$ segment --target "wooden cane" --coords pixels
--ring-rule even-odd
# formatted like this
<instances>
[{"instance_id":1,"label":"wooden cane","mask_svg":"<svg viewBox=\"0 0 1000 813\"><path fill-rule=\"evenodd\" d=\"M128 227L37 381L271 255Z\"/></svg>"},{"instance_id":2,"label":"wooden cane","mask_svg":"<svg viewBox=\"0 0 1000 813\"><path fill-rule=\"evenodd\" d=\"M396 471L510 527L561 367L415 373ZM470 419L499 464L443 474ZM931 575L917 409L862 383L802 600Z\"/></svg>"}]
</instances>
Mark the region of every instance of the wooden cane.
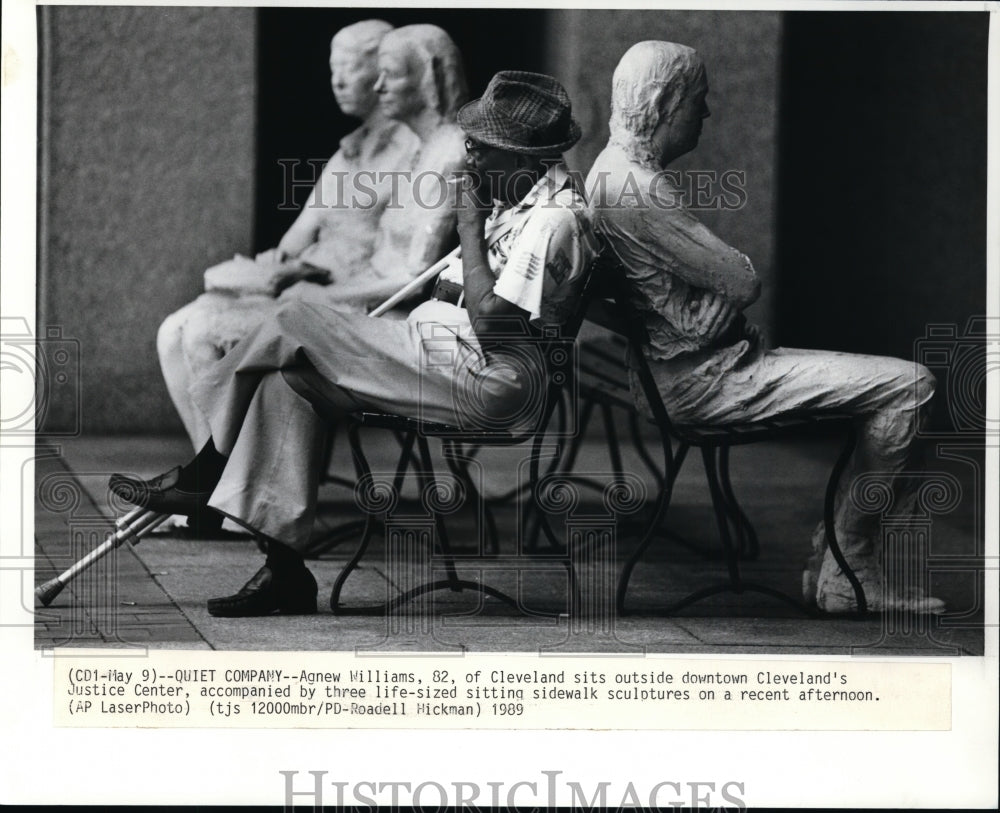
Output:
<instances>
[{"instance_id":1,"label":"wooden cane","mask_svg":"<svg viewBox=\"0 0 1000 813\"><path fill-rule=\"evenodd\" d=\"M368 315L374 318L379 317L389 310L416 293L429 281L441 273L453 260L461 257L461 250L459 246L450 253L435 263L374 309Z\"/></svg>"},{"instance_id":2,"label":"wooden cane","mask_svg":"<svg viewBox=\"0 0 1000 813\"><path fill-rule=\"evenodd\" d=\"M126 542L137 544L144 535L169 518L170 514L161 514L140 507L134 509L117 521L115 531L109 533L108 539L61 574L36 588L35 595L42 606L48 606L67 584L110 552Z\"/></svg>"}]
</instances>

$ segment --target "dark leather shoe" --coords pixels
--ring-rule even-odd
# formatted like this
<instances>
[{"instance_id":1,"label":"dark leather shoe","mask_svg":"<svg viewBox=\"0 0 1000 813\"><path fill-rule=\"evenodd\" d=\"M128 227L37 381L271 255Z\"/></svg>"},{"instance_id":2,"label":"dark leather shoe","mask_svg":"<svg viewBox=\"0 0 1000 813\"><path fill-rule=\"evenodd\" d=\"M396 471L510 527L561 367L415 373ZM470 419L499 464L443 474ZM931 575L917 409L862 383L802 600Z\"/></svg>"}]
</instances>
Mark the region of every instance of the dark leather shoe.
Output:
<instances>
[{"instance_id":1,"label":"dark leather shoe","mask_svg":"<svg viewBox=\"0 0 1000 813\"><path fill-rule=\"evenodd\" d=\"M145 481L119 474L112 474L109 480L109 489L129 503L160 513L190 516L202 515L211 510L207 505L212 491L196 492L177 488L181 467L176 467L163 474Z\"/></svg>"},{"instance_id":2,"label":"dark leather shoe","mask_svg":"<svg viewBox=\"0 0 1000 813\"><path fill-rule=\"evenodd\" d=\"M311 614L317 612L317 584L311 572L306 567L296 567L275 572L265 564L237 594L228 597L211 599L207 602L209 615L220 617L249 617L270 615L275 613L292 614Z\"/></svg>"}]
</instances>

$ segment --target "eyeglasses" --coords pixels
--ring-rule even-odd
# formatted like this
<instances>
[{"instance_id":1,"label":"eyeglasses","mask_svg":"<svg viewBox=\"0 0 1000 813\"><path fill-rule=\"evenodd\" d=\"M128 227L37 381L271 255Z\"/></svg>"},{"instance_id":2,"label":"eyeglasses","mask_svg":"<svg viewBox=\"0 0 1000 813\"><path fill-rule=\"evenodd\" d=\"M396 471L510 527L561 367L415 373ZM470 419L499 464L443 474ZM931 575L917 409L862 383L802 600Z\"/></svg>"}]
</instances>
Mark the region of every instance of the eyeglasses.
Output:
<instances>
[{"instance_id":1,"label":"eyeglasses","mask_svg":"<svg viewBox=\"0 0 1000 813\"><path fill-rule=\"evenodd\" d=\"M465 148L466 152L476 158L492 148L488 145L482 143L470 138L465 140Z\"/></svg>"}]
</instances>

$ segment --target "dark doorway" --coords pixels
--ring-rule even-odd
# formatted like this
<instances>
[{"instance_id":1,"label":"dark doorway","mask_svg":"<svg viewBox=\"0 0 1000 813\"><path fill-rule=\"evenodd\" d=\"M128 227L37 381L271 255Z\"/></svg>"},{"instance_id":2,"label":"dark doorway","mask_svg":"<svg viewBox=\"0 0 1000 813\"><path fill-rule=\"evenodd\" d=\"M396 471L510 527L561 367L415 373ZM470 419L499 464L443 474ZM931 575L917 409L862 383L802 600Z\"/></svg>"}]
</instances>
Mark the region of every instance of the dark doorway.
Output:
<instances>
[{"instance_id":1,"label":"dark doorway","mask_svg":"<svg viewBox=\"0 0 1000 813\"><path fill-rule=\"evenodd\" d=\"M259 69L257 187L255 242L258 251L277 245L308 195L308 184L290 185L280 160L299 161L297 180L308 179L309 161L324 162L336 150L339 139L358 125L356 121L339 113L329 86L329 45L332 37L341 27L366 19L381 18L397 26L419 23L436 24L448 32L462 51L471 95L479 96L491 76L500 69L542 70L545 11L525 10L363 9L266 8L259 11L258 65ZM278 208L289 194L296 205Z\"/></svg>"},{"instance_id":2,"label":"dark doorway","mask_svg":"<svg viewBox=\"0 0 1000 813\"><path fill-rule=\"evenodd\" d=\"M986 135L988 15L976 13L823 13L786 14L779 154L778 281L778 340L787 346L814 347L915 358L915 343L931 324L952 323L961 335L969 318L986 313Z\"/></svg>"}]
</instances>

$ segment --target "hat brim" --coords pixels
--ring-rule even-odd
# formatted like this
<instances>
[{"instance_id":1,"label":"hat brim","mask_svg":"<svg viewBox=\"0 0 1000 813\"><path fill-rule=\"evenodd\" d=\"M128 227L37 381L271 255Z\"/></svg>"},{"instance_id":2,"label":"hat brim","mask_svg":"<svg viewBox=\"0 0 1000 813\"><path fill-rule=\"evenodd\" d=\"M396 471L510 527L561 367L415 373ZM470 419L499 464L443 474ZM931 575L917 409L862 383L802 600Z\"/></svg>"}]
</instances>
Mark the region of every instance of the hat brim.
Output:
<instances>
[{"instance_id":1,"label":"hat brim","mask_svg":"<svg viewBox=\"0 0 1000 813\"><path fill-rule=\"evenodd\" d=\"M570 117L566 140L556 144L540 146L536 145L530 146L503 138L486 125L485 117L481 111L481 98L466 103L458 112L456 121L468 136L488 146L507 151L530 155L552 155L561 153L569 149L579 141L583 132L576 120Z\"/></svg>"}]
</instances>

